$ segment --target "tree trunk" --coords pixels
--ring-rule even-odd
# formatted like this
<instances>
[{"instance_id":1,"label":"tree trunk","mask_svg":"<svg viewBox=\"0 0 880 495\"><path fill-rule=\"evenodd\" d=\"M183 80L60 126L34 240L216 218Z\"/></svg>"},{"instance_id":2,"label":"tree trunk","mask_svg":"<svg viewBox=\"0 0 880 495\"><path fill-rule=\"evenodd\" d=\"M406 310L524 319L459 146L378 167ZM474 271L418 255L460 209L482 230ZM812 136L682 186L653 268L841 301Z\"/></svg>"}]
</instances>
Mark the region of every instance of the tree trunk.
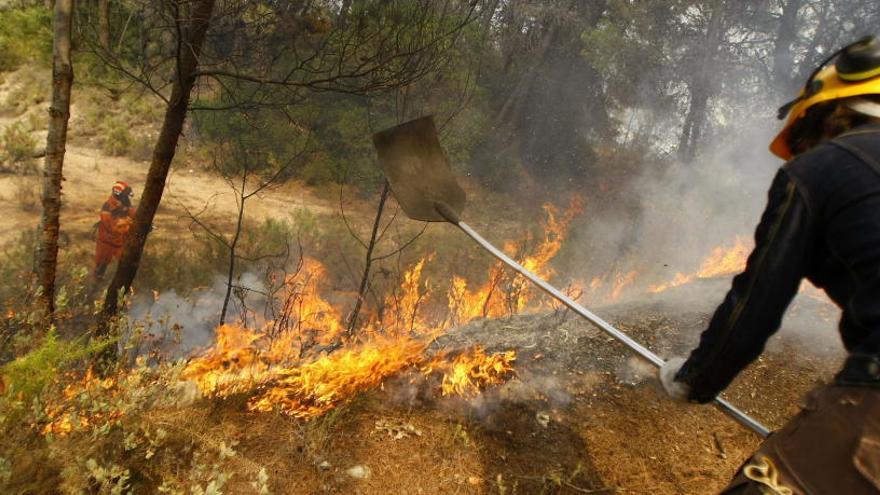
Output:
<instances>
[{"instance_id":1,"label":"tree trunk","mask_svg":"<svg viewBox=\"0 0 880 495\"><path fill-rule=\"evenodd\" d=\"M43 174L42 200L41 235L37 265L39 285L42 290L40 301L47 316L51 316L54 311L54 298L60 224L62 173L63 164L66 148L66 137L69 118L70 98L73 75L71 60L72 0L57 0L55 8L52 85L52 96Z\"/></svg>"},{"instance_id":2,"label":"tree trunk","mask_svg":"<svg viewBox=\"0 0 880 495\"><path fill-rule=\"evenodd\" d=\"M183 13L176 21L180 27L182 39L177 40L178 46L177 71L173 82L171 95L160 133L155 146L143 193L138 206L132 232L127 241L117 270L107 292L101 317L98 334L105 335L109 332L111 319L117 314L119 297L127 294L136 275L148 234L163 194L169 168L174 157L187 112L192 89L195 83L199 57L215 4L214 0L196 0L189 15Z\"/></svg>"},{"instance_id":3,"label":"tree trunk","mask_svg":"<svg viewBox=\"0 0 880 495\"><path fill-rule=\"evenodd\" d=\"M109 0L98 0L98 27L99 43L104 50L110 50L110 34L109 11Z\"/></svg>"},{"instance_id":4,"label":"tree trunk","mask_svg":"<svg viewBox=\"0 0 880 495\"><path fill-rule=\"evenodd\" d=\"M686 162L692 161L696 154L707 120L708 101L712 94L712 87L713 83L711 73L717 66L716 58L725 30L723 21L725 6L725 1L721 0L714 5L706 30L706 38L703 51L699 61L695 68L695 74L689 85L690 95L690 102L688 112L683 126L678 148L678 153L681 159Z\"/></svg>"},{"instance_id":5,"label":"tree trunk","mask_svg":"<svg viewBox=\"0 0 880 495\"><path fill-rule=\"evenodd\" d=\"M365 266L361 282L359 288L357 300L349 318L347 331L349 336L353 337L359 314L363 304L369 284L370 271L373 260L372 256L377 240L377 236L384 208L389 192L389 183L385 180L380 196L380 200L378 205L375 219L365 257Z\"/></svg>"},{"instance_id":6,"label":"tree trunk","mask_svg":"<svg viewBox=\"0 0 880 495\"><path fill-rule=\"evenodd\" d=\"M247 174L244 173L239 198L240 202L238 205L239 208L234 237L229 245L229 262L226 285L226 289L219 322L221 326L225 324L229 301L231 297L232 287L232 282L234 278L237 254L236 249L242 232L245 207L245 203L247 199L244 191L247 183Z\"/></svg>"},{"instance_id":7,"label":"tree trunk","mask_svg":"<svg viewBox=\"0 0 880 495\"><path fill-rule=\"evenodd\" d=\"M347 27L348 21L349 12L351 7L351 0L342 0L338 16L337 17L337 24L341 29L345 29Z\"/></svg>"},{"instance_id":8,"label":"tree trunk","mask_svg":"<svg viewBox=\"0 0 880 495\"><path fill-rule=\"evenodd\" d=\"M829 28L830 14L830 5L819 2L816 7L816 15L819 19L815 21L816 27L814 34L796 71L796 80L803 84L808 76L823 57L820 54L820 49L823 48L823 39L827 34Z\"/></svg>"},{"instance_id":9,"label":"tree trunk","mask_svg":"<svg viewBox=\"0 0 880 495\"><path fill-rule=\"evenodd\" d=\"M794 83L793 74L794 58L791 50L798 33L798 13L804 0L790 0L784 5L780 19L780 23L777 31L773 55L773 77L778 90L786 94L792 92Z\"/></svg>"}]
</instances>

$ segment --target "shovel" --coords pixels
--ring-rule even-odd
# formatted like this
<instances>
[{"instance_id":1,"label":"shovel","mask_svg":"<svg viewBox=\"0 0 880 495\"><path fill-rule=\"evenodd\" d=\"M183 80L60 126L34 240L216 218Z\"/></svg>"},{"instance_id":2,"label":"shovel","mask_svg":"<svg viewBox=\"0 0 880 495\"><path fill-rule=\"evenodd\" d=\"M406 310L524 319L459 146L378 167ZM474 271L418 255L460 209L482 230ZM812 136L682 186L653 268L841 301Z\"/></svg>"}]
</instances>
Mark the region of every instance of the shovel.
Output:
<instances>
[{"instance_id":1,"label":"shovel","mask_svg":"<svg viewBox=\"0 0 880 495\"><path fill-rule=\"evenodd\" d=\"M545 281L529 271L491 244L460 219L460 213L466 204L466 195L454 178L440 144L433 119L428 115L376 133L373 137L379 163L384 172L394 196L407 216L415 220L431 222L447 222L456 226L492 255L531 281L552 297L659 368L664 364L664 360L579 304ZM767 428L723 399L715 397L714 404L731 417L762 437L767 437L770 433Z\"/></svg>"}]
</instances>

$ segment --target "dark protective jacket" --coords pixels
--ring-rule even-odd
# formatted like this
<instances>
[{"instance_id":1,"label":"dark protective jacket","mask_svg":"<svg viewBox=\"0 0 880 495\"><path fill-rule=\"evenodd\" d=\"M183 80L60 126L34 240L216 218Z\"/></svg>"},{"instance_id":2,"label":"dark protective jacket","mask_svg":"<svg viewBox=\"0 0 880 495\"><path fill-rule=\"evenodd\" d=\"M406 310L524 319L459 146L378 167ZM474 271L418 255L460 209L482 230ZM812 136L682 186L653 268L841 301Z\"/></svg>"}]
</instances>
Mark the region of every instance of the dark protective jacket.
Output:
<instances>
[{"instance_id":1,"label":"dark protective jacket","mask_svg":"<svg viewBox=\"0 0 880 495\"><path fill-rule=\"evenodd\" d=\"M734 278L732 287L701 336L699 344L677 374L676 379L691 385L691 401L709 402L730 383L740 371L760 355L768 338L778 330L785 310L797 292L803 277L822 289L843 310L839 328L843 342L850 356L836 380L843 383L880 383L880 124L857 128L796 157L779 170L770 188L768 204L755 233L755 247L748 259L745 271Z\"/></svg>"}]
</instances>

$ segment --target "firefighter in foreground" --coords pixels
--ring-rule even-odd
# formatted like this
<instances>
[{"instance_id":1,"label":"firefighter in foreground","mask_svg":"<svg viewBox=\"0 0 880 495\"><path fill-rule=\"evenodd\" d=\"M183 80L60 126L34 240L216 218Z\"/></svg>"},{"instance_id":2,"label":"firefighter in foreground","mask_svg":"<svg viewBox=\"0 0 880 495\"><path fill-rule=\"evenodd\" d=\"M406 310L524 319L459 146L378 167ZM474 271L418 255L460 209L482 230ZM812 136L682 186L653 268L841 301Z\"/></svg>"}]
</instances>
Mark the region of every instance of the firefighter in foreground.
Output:
<instances>
[{"instance_id":1,"label":"firefighter in foreground","mask_svg":"<svg viewBox=\"0 0 880 495\"><path fill-rule=\"evenodd\" d=\"M112 187L111 195L101 208L100 219L97 225L97 241L95 255L94 277L98 280L102 279L108 266L114 259L118 261L121 257L123 248L132 225L136 209L132 207L131 198L133 194L132 188L126 182L118 181Z\"/></svg>"},{"instance_id":2,"label":"firefighter in foreground","mask_svg":"<svg viewBox=\"0 0 880 495\"><path fill-rule=\"evenodd\" d=\"M673 399L706 404L727 387L740 371L760 355L768 338L779 328L782 317L804 277L820 288L843 310L839 330L849 356L832 383L809 392L805 408L778 431L771 435L745 463L723 493L822 494L859 494L880 492L880 41L870 36L842 49L817 67L798 98L779 109L779 119L788 118L786 125L770 146L772 153L788 161L777 173L769 192L769 201L755 233L755 248L749 257L745 271L733 279L733 285L688 359L673 358L660 369L660 381Z\"/></svg>"}]
</instances>

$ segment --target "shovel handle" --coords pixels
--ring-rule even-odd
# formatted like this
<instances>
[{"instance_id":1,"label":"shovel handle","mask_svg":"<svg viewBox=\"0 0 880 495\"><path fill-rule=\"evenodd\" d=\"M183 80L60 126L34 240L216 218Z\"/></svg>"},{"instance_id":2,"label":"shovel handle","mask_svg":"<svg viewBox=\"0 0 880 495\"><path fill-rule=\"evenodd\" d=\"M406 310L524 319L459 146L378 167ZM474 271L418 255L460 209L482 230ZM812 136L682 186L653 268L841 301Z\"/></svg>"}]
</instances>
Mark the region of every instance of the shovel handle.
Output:
<instances>
[{"instance_id":1,"label":"shovel handle","mask_svg":"<svg viewBox=\"0 0 880 495\"><path fill-rule=\"evenodd\" d=\"M457 226L470 237L495 257L528 279L550 295L606 333L625 345L658 368L663 366L664 360L607 322L591 312L557 289L525 268L491 244L465 223L460 221L450 222ZM716 397L713 404L739 423L765 438L770 434L769 430L763 425L720 397Z\"/></svg>"}]
</instances>

